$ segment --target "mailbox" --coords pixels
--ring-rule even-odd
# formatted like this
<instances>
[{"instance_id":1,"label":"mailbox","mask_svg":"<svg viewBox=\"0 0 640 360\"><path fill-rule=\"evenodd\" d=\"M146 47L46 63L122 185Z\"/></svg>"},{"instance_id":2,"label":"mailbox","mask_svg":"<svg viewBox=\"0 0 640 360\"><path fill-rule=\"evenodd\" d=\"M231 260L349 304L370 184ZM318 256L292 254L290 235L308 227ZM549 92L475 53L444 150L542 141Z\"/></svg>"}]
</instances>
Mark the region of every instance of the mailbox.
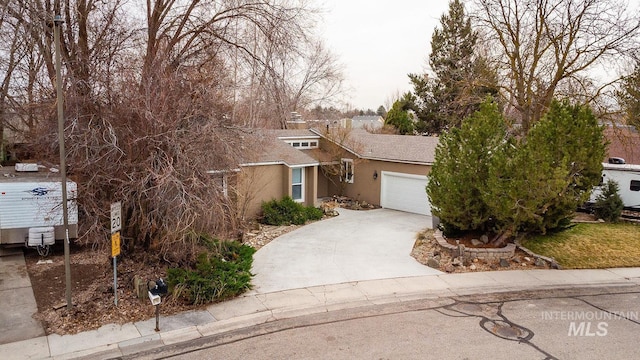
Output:
<instances>
[{"instance_id":1,"label":"mailbox","mask_svg":"<svg viewBox=\"0 0 640 360\"><path fill-rule=\"evenodd\" d=\"M149 282L149 292L154 295L161 296L165 296L168 292L168 285L164 282L162 278L154 282L152 281Z\"/></svg>"},{"instance_id":2,"label":"mailbox","mask_svg":"<svg viewBox=\"0 0 640 360\"><path fill-rule=\"evenodd\" d=\"M154 281L149 281L148 286L148 295L152 305L156 306L161 303L161 296L166 295L168 291L168 287L166 283L161 279Z\"/></svg>"},{"instance_id":3,"label":"mailbox","mask_svg":"<svg viewBox=\"0 0 640 360\"><path fill-rule=\"evenodd\" d=\"M148 295L152 305L155 306L160 304L161 303L161 299L160 295L155 295L150 291L149 290Z\"/></svg>"}]
</instances>

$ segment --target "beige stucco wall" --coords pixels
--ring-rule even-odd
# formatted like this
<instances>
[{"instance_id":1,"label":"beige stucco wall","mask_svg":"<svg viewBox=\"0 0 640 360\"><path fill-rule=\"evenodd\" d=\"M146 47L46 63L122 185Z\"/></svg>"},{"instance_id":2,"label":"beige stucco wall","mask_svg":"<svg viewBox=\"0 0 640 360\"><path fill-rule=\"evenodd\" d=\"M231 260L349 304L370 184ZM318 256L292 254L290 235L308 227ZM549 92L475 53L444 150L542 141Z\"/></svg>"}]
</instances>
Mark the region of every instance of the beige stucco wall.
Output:
<instances>
[{"instance_id":1,"label":"beige stucco wall","mask_svg":"<svg viewBox=\"0 0 640 360\"><path fill-rule=\"evenodd\" d=\"M430 172L431 166L427 165L421 165L397 163L373 160L354 160L354 180L353 184L344 184L343 195L360 201L364 201L376 205L380 205L381 179L381 175L382 171L386 171L419 175L426 175ZM334 192L329 195L338 194L339 190L334 186L330 186L330 191ZM375 170L379 176L374 180L373 175Z\"/></svg>"},{"instance_id":2,"label":"beige stucco wall","mask_svg":"<svg viewBox=\"0 0 640 360\"><path fill-rule=\"evenodd\" d=\"M249 219L254 218L260 214L262 202L274 199L278 200L283 198L285 195L292 196L292 177L291 168L285 165L275 164L277 165L267 165L249 166L243 167L239 175L238 190L238 195L239 207L243 210L244 218ZM314 205L317 195L317 167L313 166L305 168L305 205Z\"/></svg>"},{"instance_id":3,"label":"beige stucco wall","mask_svg":"<svg viewBox=\"0 0 640 360\"><path fill-rule=\"evenodd\" d=\"M252 166L242 167L239 177L238 186L238 205L243 214L245 219L255 218L261 211L261 202L273 199L279 199L284 196L283 192L285 179L284 176L283 165L263 165L259 166Z\"/></svg>"}]
</instances>

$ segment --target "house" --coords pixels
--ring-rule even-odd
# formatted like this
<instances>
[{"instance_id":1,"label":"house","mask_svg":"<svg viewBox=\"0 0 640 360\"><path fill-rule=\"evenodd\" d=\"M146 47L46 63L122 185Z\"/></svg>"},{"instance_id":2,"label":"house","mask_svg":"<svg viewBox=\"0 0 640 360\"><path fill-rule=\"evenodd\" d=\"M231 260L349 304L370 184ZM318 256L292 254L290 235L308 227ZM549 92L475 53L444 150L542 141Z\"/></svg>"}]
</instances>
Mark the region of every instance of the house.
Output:
<instances>
[{"instance_id":1,"label":"house","mask_svg":"<svg viewBox=\"0 0 640 360\"><path fill-rule=\"evenodd\" d=\"M604 132L605 137L609 143L606 158L603 162L607 162L609 158L618 158L623 159L628 164L640 165L640 134L635 127L622 125L606 125Z\"/></svg>"},{"instance_id":2,"label":"house","mask_svg":"<svg viewBox=\"0 0 640 360\"><path fill-rule=\"evenodd\" d=\"M431 210L425 190L427 183L427 176L435 159L435 152L438 142L438 137L390 135L373 134L361 129L353 129L348 132L349 141L341 141L340 146L345 150L340 159L344 175L338 182L329 182L328 193L341 193L346 196L362 201L388 208L426 215L431 215ZM337 143L330 133L322 133L317 130L310 130L323 137L326 143ZM335 183L341 184L336 188Z\"/></svg>"},{"instance_id":3,"label":"house","mask_svg":"<svg viewBox=\"0 0 640 360\"><path fill-rule=\"evenodd\" d=\"M372 134L362 129L347 129L333 128L328 131L324 129L259 130L260 150L253 159L240 165L238 187L241 201L247 218L259 215L261 202L288 196L305 205L318 205L319 199L335 195L341 195L387 208L428 215L431 211L426 193L427 176L433 163L438 139L434 137L426 137Z\"/></svg>"},{"instance_id":4,"label":"house","mask_svg":"<svg viewBox=\"0 0 640 360\"><path fill-rule=\"evenodd\" d=\"M375 130L381 128L384 124L384 120L381 116L377 115L369 116L371 115L364 115L360 116L355 116L350 119L344 119L343 127L347 128L360 129L366 129Z\"/></svg>"}]
</instances>

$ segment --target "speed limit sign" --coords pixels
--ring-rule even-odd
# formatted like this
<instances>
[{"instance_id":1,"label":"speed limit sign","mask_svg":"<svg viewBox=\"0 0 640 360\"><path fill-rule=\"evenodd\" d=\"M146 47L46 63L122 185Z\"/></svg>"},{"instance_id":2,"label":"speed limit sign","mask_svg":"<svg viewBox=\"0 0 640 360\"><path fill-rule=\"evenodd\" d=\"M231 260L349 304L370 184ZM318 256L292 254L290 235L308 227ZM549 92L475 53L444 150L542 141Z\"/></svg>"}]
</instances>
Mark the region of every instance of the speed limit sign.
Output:
<instances>
[{"instance_id":1,"label":"speed limit sign","mask_svg":"<svg viewBox=\"0 0 640 360\"><path fill-rule=\"evenodd\" d=\"M121 202L111 203L111 233L114 233L121 230L122 226L121 211Z\"/></svg>"}]
</instances>

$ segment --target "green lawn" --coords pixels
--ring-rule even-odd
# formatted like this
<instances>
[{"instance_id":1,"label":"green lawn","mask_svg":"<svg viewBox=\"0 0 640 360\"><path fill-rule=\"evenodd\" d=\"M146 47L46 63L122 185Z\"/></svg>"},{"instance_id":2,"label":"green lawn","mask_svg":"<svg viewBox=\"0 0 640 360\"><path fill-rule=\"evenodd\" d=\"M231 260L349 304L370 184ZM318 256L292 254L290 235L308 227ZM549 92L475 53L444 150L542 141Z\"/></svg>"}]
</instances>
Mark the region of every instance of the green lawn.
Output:
<instances>
[{"instance_id":1,"label":"green lawn","mask_svg":"<svg viewBox=\"0 0 640 360\"><path fill-rule=\"evenodd\" d=\"M522 245L538 254L554 258L557 262L565 268L573 268L577 269L592 268L627 267L640 267L640 225L627 223L612 224L606 223L593 224L589 223L580 223L570 229L557 233L531 237L523 241Z\"/></svg>"}]
</instances>

